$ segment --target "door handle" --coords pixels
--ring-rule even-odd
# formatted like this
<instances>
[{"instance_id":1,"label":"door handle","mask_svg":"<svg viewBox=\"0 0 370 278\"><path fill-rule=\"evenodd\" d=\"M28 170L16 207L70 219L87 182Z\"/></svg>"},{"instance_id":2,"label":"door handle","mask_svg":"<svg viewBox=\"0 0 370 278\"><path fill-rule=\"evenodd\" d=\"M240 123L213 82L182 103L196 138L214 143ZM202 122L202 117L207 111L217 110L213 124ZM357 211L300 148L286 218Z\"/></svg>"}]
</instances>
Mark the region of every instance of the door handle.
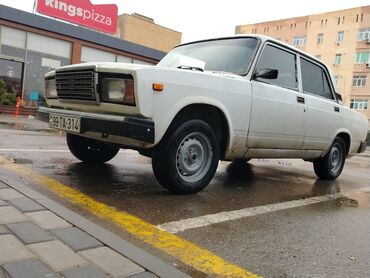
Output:
<instances>
[{"instance_id":1,"label":"door handle","mask_svg":"<svg viewBox=\"0 0 370 278\"><path fill-rule=\"evenodd\" d=\"M334 111L336 112L340 112L340 108L338 107L334 107Z\"/></svg>"},{"instance_id":2,"label":"door handle","mask_svg":"<svg viewBox=\"0 0 370 278\"><path fill-rule=\"evenodd\" d=\"M305 98L303 97L297 96L297 102L300 103L304 104L305 102Z\"/></svg>"}]
</instances>

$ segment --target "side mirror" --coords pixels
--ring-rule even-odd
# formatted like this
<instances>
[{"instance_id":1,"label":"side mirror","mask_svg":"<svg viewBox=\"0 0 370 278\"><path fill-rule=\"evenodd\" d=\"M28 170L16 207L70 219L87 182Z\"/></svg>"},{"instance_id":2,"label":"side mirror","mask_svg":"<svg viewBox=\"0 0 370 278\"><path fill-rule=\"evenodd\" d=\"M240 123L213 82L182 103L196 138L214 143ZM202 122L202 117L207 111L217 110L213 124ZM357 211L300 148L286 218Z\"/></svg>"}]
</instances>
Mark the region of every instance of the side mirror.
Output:
<instances>
[{"instance_id":1,"label":"side mirror","mask_svg":"<svg viewBox=\"0 0 370 278\"><path fill-rule=\"evenodd\" d=\"M276 69L264 68L262 69L261 69L257 72L254 74L253 79L259 78L266 79L277 79L278 77L278 70Z\"/></svg>"},{"instance_id":2,"label":"side mirror","mask_svg":"<svg viewBox=\"0 0 370 278\"><path fill-rule=\"evenodd\" d=\"M343 101L341 94L340 94L336 92L335 93L336 97L338 101Z\"/></svg>"}]
</instances>

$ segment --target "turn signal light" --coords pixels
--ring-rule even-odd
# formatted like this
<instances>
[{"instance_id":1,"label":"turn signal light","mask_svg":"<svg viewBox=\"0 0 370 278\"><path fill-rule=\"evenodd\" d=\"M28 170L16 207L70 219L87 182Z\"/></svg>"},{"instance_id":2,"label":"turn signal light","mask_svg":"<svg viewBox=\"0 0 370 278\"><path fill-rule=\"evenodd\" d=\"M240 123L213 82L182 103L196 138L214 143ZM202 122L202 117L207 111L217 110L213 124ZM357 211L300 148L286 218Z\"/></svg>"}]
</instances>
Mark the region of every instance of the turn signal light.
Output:
<instances>
[{"instance_id":1,"label":"turn signal light","mask_svg":"<svg viewBox=\"0 0 370 278\"><path fill-rule=\"evenodd\" d=\"M160 92L164 90L164 85L160 83L154 83L152 84L152 88L154 91L158 91Z\"/></svg>"}]
</instances>

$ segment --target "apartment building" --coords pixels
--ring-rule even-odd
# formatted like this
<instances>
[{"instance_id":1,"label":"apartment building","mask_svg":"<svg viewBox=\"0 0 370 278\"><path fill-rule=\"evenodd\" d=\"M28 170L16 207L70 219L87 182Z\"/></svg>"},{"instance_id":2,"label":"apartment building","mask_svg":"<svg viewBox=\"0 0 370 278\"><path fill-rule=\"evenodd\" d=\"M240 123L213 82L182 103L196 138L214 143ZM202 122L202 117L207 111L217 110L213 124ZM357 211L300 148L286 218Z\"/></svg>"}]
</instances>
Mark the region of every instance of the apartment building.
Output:
<instances>
[{"instance_id":1,"label":"apartment building","mask_svg":"<svg viewBox=\"0 0 370 278\"><path fill-rule=\"evenodd\" d=\"M301 49L322 60L330 66L335 78L336 83L343 98L344 104L364 114L369 119L369 130L370 128L370 108L369 104L370 100L370 6L365 6L336 11L325 13L259 23L236 26L235 33L242 34L257 33L273 37Z\"/></svg>"},{"instance_id":2,"label":"apartment building","mask_svg":"<svg viewBox=\"0 0 370 278\"><path fill-rule=\"evenodd\" d=\"M131 14L123 14L118 17L117 37L126 41L128 41L148 47L161 51L168 52L175 46L181 43L181 39L182 33L157 24L155 23L153 19L136 13Z\"/></svg>"}]
</instances>

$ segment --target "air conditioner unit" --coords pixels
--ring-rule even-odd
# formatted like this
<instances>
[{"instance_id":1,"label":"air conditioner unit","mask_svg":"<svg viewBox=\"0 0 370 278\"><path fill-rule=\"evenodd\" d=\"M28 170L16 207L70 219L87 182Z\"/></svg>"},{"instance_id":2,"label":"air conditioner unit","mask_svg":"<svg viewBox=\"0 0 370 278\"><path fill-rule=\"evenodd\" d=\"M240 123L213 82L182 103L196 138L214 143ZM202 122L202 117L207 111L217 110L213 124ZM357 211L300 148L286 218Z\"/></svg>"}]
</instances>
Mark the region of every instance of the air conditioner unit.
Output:
<instances>
[{"instance_id":1,"label":"air conditioner unit","mask_svg":"<svg viewBox=\"0 0 370 278\"><path fill-rule=\"evenodd\" d=\"M370 44L370 38L365 39L363 40L366 44Z\"/></svg>"},{"instance_id":2,"label":"air conditioner unit","mask_svg":"<svg viewBox=\"0 0 370 278\"><path fill-rule=\"evenodd\" d=\"M365 64L367 68L370 68L370 63L367 63Z\"/></svg>"}]
</instances>

